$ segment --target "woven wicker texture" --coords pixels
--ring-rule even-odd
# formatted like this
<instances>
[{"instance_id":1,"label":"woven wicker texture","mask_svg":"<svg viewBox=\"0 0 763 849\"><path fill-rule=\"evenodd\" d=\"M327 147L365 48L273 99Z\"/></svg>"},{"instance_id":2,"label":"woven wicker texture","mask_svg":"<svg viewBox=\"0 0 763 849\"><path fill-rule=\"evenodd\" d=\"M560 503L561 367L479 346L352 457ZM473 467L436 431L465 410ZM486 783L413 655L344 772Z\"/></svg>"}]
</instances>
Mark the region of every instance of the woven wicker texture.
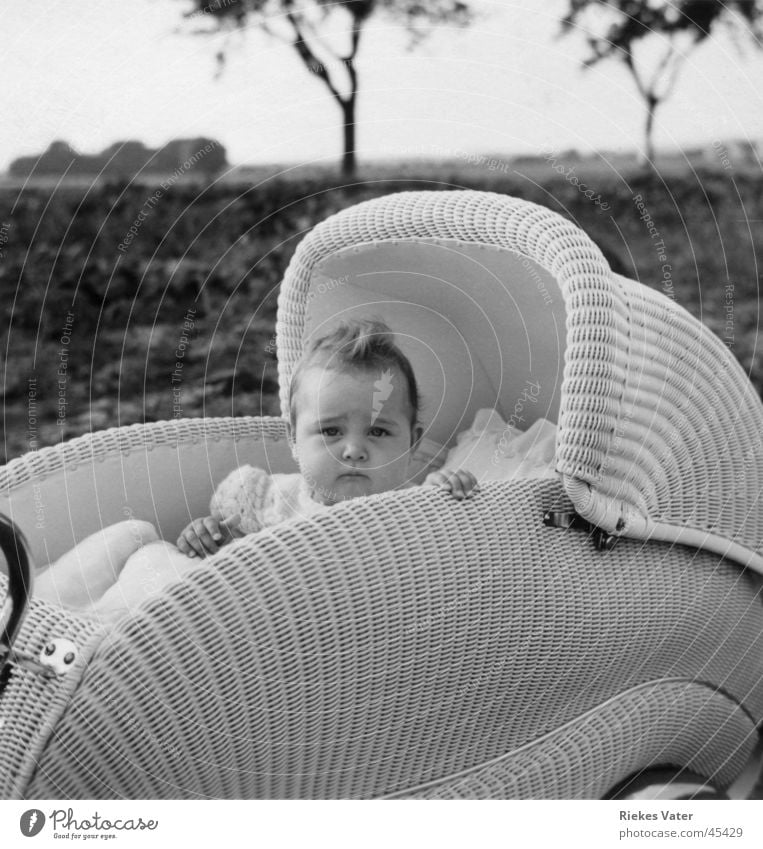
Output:
<instances>
[{"instance_id":1,"label":"woven wicker texture","mask_svg":"<svg viewBox=\"0 0 763 849\"><path fill-rule=\"evenodd\" d=\"M502 195L472 191L399 193L359 204L320 223L297 248L281 288L277 329L282 410L286 408L289 378L302 349L309 304L308 293L315 270L328 257L353 245L433 239L449 240L464 245L495 245L524 255L552 273L558 282L567 306L567 343L560 403L557 466L579 514L616 535L679 541L717 551L763 571L763 405L737 362L720 340L672 300L635 282L612 275L598 247L572 223L543 207Z\"/></svg>"},{"instance_id":2,"label":"woven wicker texture","mask_svg":"<svg viewBox=\"0 0 763 849\"><path fill-rule=\"evenodd\" d=\"M612 553L598 554L585 534L543 527L541 518L546 508L569 505L557 481L487 484L477 501L461 504L434 490L413 490L340 506L309 521L278 527L230 546L118 626L102 645L40 758L27 797L172 797L289 798L378 797L473 770L548 734L636 686L666 678L708 682L728 693L728 721L716 710L700 714L668 752L727 779L737 748L748 745L749 727L740 730L732 702L740 701L755 722L763 716L763 633L760 604L751 582L739 569L708 554L660 544L621 541ZM493 783L494 795L590 795L597 779L563 759L564 783L557 776L541 792L536 778ZM650 711L650 722L613 733L625 748L659 754L687 714L678 706L673 712ZM718 748L704 744L718 732L717 724L736 731ZM635 762L630 758L606 775L616 781L625 778ZM606 740L589 737L584 755L586 765Z\"/></svg>"},{"instance_id":3,"label":"woven wicker texture","mask_svg":"<svg viewBox=\"0 0 763 849\"><path fill-rule=\"evenodd\" d=\"M16 666L11 674L10 682L0 697L0 799L20 798L24 792L41 751L47 742L49 735L79 684L91 655L103 637L103 630L94 624L49 605L33 603L24 621L16 645L34 659L38 658L43 647L56 638L71 640L76 648L77 657L65 677L47 680L30 669ZM5 598L7 578L0 573L0 598Z\"/></svg>"},{"instance_id":4,"label":"woven wicker texture","mask_svg":"<svg viewBox=\"0 0 763 849\"><path fill-rule=\"evenodd\" d=\"M763 608L752 576L712 553L663 543L621 540L612 552L598 553L584 533L544 527L541 519L548 509L575 509L611 530L624 517L626 534L649 536L687 526L760 549L760 516L749 512L760 493L760 408L723 346L676 306L630 281L612 277L596 247L576 227L547 210L505 197L471 192L401 194L360 205L320 225L299 247L282 288L278 329L282 393L301 348L312 268L347 245L394 239L436 239L493 245L522 253L556 276L567 303L567 340L557 460L565 480L490 483L473 502L462 504L434 490L412 490L338 506L325 514L238 541L148 602L106 635L52 607L36 602L17 646L33 654L53 635L69 636L83 647L82 664L64 680L45 683L27 672L15 673L0 700L1 719L0 788L8 795L32 798L369 798L393 795L461 797L591 797L648 764L685 764L722 783L734 778L763 714ZM0 508L20 522L38 551L62 550L96 526L124 518L124 510L156 521L167 537L206 500L226 470L255 458L275 471L292 470L282 421L237 419L164 423L105 432L13 461L0 472ZM732 457L719 460L729 438L739 440ZM35 525L38 503L47 505L41 529ZM725 383L713 377L715 368L730 376ZM677 327L675 350L667 342Z\"/></svg>"},{"instance_id":5,"label":"woven wicker texture","mask_svg":"<svg viewBox=\"0 0 763 849\"><path fill-rule=\"evenodd\" d=\"M652 765L687 767L710 779L716 787L723 788L729 784L750 755L757 737L753 723L743 711L734 708L723 695L696 684L661 682L625 693L589 714L518 751L465 775L405 794L406 798L429 799L490 799L498 797L567 799L580 794L579 776L584 773L589 779L581 794L587 798L600 798L618 784L622 775L633 776ZM706 727L716 727L717 733L698 746Z\"/></svg>"},{"instance_id":6,"label":"woven wicker texture","mask_svg":"<svg viewBox=\"0 0 763 849\"><path fill-rule=\"evenodd\" d=\"M75 439L61 445L28 453L0 468L0 511L14 520L28 537L37 566L45 565L73 547L77 541L107 525L132 517L154 522L164 538L173 540L190 519L207 513L212 490L231 469L245 463L296 471L287 443L285 423L278 418L246 418L186 419L109 429ZM0 572L5 567L0 553Z\"/></svg>"}]
</instances>

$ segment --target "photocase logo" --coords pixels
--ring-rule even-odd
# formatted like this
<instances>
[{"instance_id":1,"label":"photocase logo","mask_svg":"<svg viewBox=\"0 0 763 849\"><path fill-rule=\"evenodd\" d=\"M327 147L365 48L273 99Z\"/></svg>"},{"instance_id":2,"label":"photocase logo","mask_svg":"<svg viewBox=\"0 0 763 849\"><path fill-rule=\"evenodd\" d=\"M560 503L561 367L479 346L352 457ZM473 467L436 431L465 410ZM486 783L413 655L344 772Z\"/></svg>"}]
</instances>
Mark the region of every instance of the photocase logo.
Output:
<instances>
[{"instance_id":1,"label":"photocase logo","mask_svg":"<svg viewBox=\"0 0 763 849\"><path fill-rule=\"evenodd\" d=\"M372 414L371 423L373 424L382 411L383 403L388 400L392 392L393 387L392 378L392 371L388 369L382 373L380 379L374 382L374 390L372 401Z\"/></svg>"},{"instance_id":2,"label":"photocase logo","mask_svg":"<svg viewBox=\"0 0 763 849\"><path fill-rule=\"evenodd\" d=\"M22 814L20 820L20 829L23 834L28 837L33 837L40 833L45 824L45 815L40 809L29 809Z\"/></svg>"}]
</instances>

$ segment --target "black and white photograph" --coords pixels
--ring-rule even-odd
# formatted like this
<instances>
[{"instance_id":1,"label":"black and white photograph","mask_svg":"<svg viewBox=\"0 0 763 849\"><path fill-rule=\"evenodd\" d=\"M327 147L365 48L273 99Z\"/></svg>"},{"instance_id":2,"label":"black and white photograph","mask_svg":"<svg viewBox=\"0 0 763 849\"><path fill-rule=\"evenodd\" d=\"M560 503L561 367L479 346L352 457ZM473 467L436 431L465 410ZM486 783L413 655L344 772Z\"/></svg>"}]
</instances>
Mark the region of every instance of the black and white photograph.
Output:
<instances>
[{"instance_id":1,"label":"black and white photograph","mask_svg":"<svg viewBox=\"0 0 763 849\"><path fill-rule=\"evenodd\" d=\"M347 817L349 831L331 835L312 821L318 844L753 845L763 838L755 801L763 799L763 0L104 0L98 3L8 3L0 10L0 55L5 57L0 121L0 842L28 846L27 838L240 844L223 815L284 819L286 831L255 835L261 844L303 846L312 839L311 817ZM502 834L480 822L534 816L531 831Z\"/></svg>"}]
</instances>

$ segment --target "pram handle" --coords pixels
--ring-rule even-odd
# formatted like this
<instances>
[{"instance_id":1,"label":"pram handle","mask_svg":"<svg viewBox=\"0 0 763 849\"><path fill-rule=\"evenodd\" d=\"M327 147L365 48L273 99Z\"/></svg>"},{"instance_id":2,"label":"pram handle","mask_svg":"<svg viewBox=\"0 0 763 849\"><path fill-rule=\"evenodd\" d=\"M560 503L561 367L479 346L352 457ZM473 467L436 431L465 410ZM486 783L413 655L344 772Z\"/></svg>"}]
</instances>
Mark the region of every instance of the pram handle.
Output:
<instances>
[{"instance_id":1,"label":"pram handle","mask_svg":"<svg viewBox=\"0 0 763 849\"><path fill-rule=\"evenodd\" d=\"M32 595L33 581L32 559L28 543L24 535L17 525L4 514L0 514L0 546L8 564L8 593L0 613L0 679L5 672L5 666L10 657L13 643L21 624Z\"/></svg>"}]
</instances>

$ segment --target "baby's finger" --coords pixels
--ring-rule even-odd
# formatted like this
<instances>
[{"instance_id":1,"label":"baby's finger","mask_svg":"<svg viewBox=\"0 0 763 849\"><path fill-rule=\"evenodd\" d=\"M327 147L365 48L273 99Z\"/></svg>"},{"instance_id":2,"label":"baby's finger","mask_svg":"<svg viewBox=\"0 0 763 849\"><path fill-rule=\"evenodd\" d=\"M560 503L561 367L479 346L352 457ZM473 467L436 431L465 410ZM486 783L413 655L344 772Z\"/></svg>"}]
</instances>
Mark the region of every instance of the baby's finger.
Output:
<instances>
[{"instance_id":1,"label":"baby's finger","mask_svg":"<svg viewBox=\"0 0 763 849\"><path fill-rule=\"evenodd\" d=\"M221 532L220 523L214 518L210 516L203 519L202 521L206 532L210 535L213 542L218 543L223 540L223 535Z\"/></svg>"},{"instance_id":2,"label":"baby's finger","mask_svg":"<svg viewBox=\"0 0 763 849\"><path fill-rule=\"evenodd\" d=\"M445 490L451 490L452 473L436 472L435 477L434 483L442 489Z\"/></svg>"},{"instance_id":3,"label":"baby's finger","mask_svg":"<svg viewBox=\"0 0 763 849\"><path fill-rule=\"evenodd\" d=\"M203 556L207 553L212 554L216 553L219 547L217 542L215 542L212 536L208 531L204 520L200 520L196 524L194 528L195 533L203 551L202 556Z\"/></svg>"},{"instance_id":4,"label":"baby's finger","mask_svg":"<svg viewBox=\"0 0 763 849\"><path fill-rule=\"evenodd\" d=\"M176 542L176 546L180 552L190 557L195 557L196 555L195 551L191 547L185 537L186 536L181 535Z\"/></svg>"},{"instance_id":5,"label":"baby's finger","mask_svg":"<svg viewBox=\"0 0 763 849\"><path fill-rule=\"evenodd\" d=\"M196 556L205 557L207 553L204 545L198 535L197 531L198 523L194 523L194 525L188 528L185 533L185 538L188 543L194 552Z\"/></svg>"},{"instance_id":6,"label":"baby's finger","mask_svg":"<svg viewBox=\"0 0 763 849\"><path fill-rule=\"evenodd\" d=\"M187 529L181 538L183 545L181 546L179 540L178 548L190 557L204 557L205 554L195 534L191 529Z\"/></svg>"},{"instance_id":7,"label":"baby's finger","mask_svg":"<svg viewBox=\"0 0 763 849\"><path fill-rule=\"evenodd\" d=\"M451 476L450 481L451 487L450 487L452 495L459 500L464 498L466 494L460 474L457 472Z\"/></svg>"},{"instance_id":8,"label":"baby's finger","mask_svg":"<svg viewBox=\"0 0 763 849\"><path fill-rule=\"evenodd\" d=\"M460 473L460 477L463 489L464 489L465 497L471 497L478 486L477 478L471 473L463 469Z\"/></svg>"}]
</instances>

